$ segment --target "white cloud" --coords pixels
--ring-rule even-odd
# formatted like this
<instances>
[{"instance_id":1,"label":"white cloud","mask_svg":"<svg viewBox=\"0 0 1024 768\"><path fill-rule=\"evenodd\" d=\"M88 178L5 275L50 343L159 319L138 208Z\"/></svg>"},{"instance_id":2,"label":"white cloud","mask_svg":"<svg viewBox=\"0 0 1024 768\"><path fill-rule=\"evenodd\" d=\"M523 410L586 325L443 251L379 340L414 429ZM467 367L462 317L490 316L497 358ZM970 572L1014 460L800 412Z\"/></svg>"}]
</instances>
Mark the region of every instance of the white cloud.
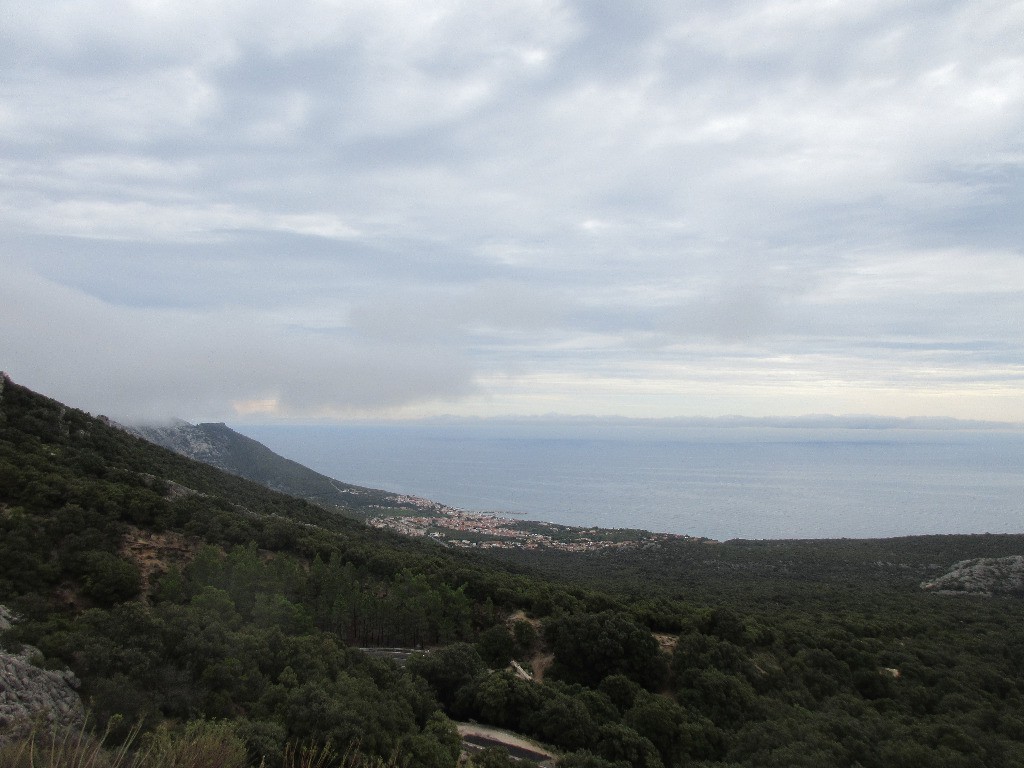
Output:
<instances>
[{"instance_id":1,"label":"white cloud","mask_svg":"<svg viewBox=\"0 0 1024 768\"><path fill-rule=\"evenodd\" d=\"M230 413L233 406L301 413L576 410L659 414L889 409L992 417L1017 413L1023 340L1020 206L1024 204L1024 4L977 0L958 4L776 0L643 6L518 0L508 3L308 2L286 7L245 0L209 3L87 2L9 5L0 35L0 226L7 301L1 365L25 368L39 387L104 403L102 389L67 374L67 360L96 374L124 366L117 402L145 412ZM128 347L162 349L153 359L122 354Z\"/></svg>"}]
</instances>

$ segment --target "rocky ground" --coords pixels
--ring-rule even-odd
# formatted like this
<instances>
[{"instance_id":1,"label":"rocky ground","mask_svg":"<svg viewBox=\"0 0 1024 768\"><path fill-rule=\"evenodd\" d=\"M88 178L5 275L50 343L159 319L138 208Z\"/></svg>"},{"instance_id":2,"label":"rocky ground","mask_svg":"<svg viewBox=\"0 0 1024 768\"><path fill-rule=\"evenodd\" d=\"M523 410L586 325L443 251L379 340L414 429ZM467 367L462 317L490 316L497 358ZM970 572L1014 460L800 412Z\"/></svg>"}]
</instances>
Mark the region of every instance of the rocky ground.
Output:
<instances>
[{"instance_id":1,"label":"rocky ground","mask_svg":"<svg viewBox=\"0 0 1024 768\"><path fill-rule=\"evenodd\" d=\"M1024 595L1024 556L1017 555L1003 558L980 558L956 562L947 573L936 579L922 583L921 587L925 590L948 594L1005 595Z\"/></svg>"},{"instance_id":2,"label":"rocky ground","mask_svg":"<svg viewBox=\"0 0 1024 768\"><path fill-rule=\"evenodd\" d=\"M39 652L30 646L24 646L18 653L0 648L0 747L8 740L25 734L35 725L75 727L81 726L84 719L84 708L76 690L79 682L70 671L44 670L32 664L31 659ZM0 631L8 629L12 620L10 612L0 605Z\"/></svg>"}]
</instances>

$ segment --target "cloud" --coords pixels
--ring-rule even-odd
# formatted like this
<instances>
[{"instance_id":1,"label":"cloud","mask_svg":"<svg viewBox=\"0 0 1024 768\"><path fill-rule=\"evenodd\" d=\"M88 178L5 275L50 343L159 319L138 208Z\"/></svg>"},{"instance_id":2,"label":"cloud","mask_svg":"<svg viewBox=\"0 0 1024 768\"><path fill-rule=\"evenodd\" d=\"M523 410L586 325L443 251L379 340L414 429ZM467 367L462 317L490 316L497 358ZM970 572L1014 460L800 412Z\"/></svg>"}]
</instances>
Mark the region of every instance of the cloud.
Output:
<instances>
[{"instance_id":1,"label":"cloud","mask_svg":"<svg viewBox=\"0 0 1024 768\"><path fill-rule=\"evenodd\" d=\"M302 418L350 416L418 403L459 398L474 391L466 360L456 351L439 347L369 344L342 334L305 333L274 322L258 312L231 310L201 313L185 310L117 307L26 274L8 272L0 292L0 322L12 331L0 339L0 356L15 380L46 389L46 382L60 381L59 394L77 406L120 418L163 418L181 412L219 416L252 413L254 401L265 405L261 412L278 417Z\"/></svg>"},{"instance_id":2,"label":"cloud","mask_svg":"<svg viewBox=\"0 0 1024 768\"><path fill-rule=\"evenodd\" d=\"M1024 7L992 1L840 4L819 0L622 4L516 0L502 4L314 1L278 8L250 0L218 4L86 2L10 7L0 34L0 263L6 280L1 364L52 393L156 415L230 415L235 407L306 417L361 413L574 411L651 415L903 409L908 413L1003 418L1020 413L1023 284L1020 210L1024 197Z\"/></svg>"}]
</instances>

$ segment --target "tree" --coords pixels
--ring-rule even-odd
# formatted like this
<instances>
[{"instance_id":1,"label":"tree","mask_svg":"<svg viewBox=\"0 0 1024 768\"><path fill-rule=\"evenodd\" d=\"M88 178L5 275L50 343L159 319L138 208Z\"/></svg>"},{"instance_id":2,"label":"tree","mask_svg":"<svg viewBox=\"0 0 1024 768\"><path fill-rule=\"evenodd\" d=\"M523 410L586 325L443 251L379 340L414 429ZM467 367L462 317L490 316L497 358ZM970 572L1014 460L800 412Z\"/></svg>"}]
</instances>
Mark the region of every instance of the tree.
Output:
<instances>
[{"instance_id":1,"label":"tree","mask_svg":"<svg viewBox=\"0 0 1024 768\"><path fill-rule=\"evenodd\" d=\"M538 634L536 629L532 623L523 619L519 619L513 622L512 631L516 646L517 658L527 658L534 653L538 639Z\"/></svg>"},{"instance_id":2,"label":"tree","mask_svg":"<svg viewBox=\"0 0 1024 768\"><path fill-rule=\"evenodd\" d=\"M569 750L576 750L584 748L593 742L596 730L590 714L585 705L574 697L562 694L551 698L541 707L539 733L547 741Z\"/></svg>"},{"instance_id":3,"label":"tree","mask_svg":"<svg viewBox=\"0 0 1024 768\"><path fill-rule=\"evenodd\" d=\"M564 756L558 760L558 764L559 768L636 768L636 764L632 764L625 760L611 761L598 756L587 750L582 750Z\"/></svg>"},{"instance_id":4,"label":"tree","mask_svg":"<svg viewBox=\"0 0 1024 768\"><path fill-rule=\"evenodd\" d=\"M472 768L523 768L536 764L528 761L518 760L510 757L507 751L499 747L487 747L471 757L468 765Z\"/></svg>"},{"instance_id":5,"label":"tree","mask_svg":"<svg viewBox=\"0 0 1024 768\"><path fill-rule=\"evenodd\" d=\"M553 675L594 687L608 675L622 674L646 687L654 687L664 679L665 666L656 640L648 629L637 623L628 615L612 611L606 611L601 613L564 616L550 621L545 626L545 636L555 656Z\"/></svg>"},{"instance_id":6,"label":"tree","mask_svg":"<svg viewBox=\"0 0 1024 768\"><path fill-rule=\"evenodd\" d=\"M101 604L107 606L133 598L138 594L141 587L141 575L134 564L108 552L100 551L93 551L86 554L84 561L83 585L82 590L84 594Z\"/></svg>"},{"instance_id":7,"label":"tree","mask_svg":"<svg viewBox=\"0 0 1024 768\"><path fill-rule=\"evenodd\" d=\"M450 706L455 700L457 692L472 681L486 667L475 647L466 643L456 643L441 649L413 656L407 663L407 668L410 672L420 675L428 682L440 701Z\"/></svg>"},{"instance_id":8,"label":"tree","mask_svg":"<svg viewBox=\"0 0 1024 768\"><path fill-rule=\"evenodd\" d=\"M667 764L674 763L680 750L681 727L686 715L683 709L666 697L647 694L639 698L635 706L626 713L624 722L655 745L663 761Z\"/></svg>"},{"instance_id":9,"label":"tree","mask_svg":"<svg viewBox=\"0 0 1024 768\"><path fill-rule=\"evenodd\" d=\"M476 645L482 658L491 666L495 668L502 668L508 665L516 655L516 644L512 635L504 625L498 624L486 630L480 635Z\"/></svg>"}]
</instances>

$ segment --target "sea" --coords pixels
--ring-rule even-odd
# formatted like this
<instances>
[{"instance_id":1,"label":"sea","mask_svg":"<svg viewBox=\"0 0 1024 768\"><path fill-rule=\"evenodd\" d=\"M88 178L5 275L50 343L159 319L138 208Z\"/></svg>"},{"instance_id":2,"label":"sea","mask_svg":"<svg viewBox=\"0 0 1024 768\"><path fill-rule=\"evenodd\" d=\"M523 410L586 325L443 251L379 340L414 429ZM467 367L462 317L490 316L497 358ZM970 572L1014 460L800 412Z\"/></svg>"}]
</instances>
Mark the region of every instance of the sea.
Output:
<instances>
[{"instance_id":1,"label":"sea","mask_svg":"<svg viewBox=\"0 0 1024 768\"><path fill-rule=\"evenodd\" d=\"M950 427L916 428L827 425L699 424L518 420L443 420L430 422L323 425L232 425L236 430L317 471L344 482L423 497L458 508L583 527L632 528L726 540L757 539L877 538L927 534L1024 532L1024 429Z\"/></svg>"}]
</instances>

